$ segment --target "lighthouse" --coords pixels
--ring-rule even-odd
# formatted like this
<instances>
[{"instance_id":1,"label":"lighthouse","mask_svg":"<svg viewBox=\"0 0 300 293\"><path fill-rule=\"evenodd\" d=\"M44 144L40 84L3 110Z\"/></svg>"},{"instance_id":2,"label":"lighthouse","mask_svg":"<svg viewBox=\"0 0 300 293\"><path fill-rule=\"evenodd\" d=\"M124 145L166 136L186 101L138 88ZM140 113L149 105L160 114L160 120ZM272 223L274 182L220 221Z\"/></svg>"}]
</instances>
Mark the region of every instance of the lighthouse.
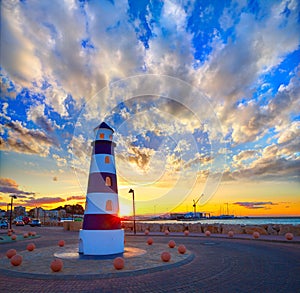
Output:
<instances>
[{"instance_id":1,"label":"lighthouse","mask_svg":"<svg viewBox=\"0 0 300 293\"><path fill-rule=\"evenodd\" d=\"M116 144L113 141L113 136L114 130L103 121L99 126L94 129L95 138L92 144L93 150L91 160L88 182L85 211L84 215L83 226L79 233L79 253L86 255L108 255L124 253L124 232L121 228L120 218L118 217L119 209L118 192L116 171L114 153L114 148Z\"/></svg>"}]
</instances>

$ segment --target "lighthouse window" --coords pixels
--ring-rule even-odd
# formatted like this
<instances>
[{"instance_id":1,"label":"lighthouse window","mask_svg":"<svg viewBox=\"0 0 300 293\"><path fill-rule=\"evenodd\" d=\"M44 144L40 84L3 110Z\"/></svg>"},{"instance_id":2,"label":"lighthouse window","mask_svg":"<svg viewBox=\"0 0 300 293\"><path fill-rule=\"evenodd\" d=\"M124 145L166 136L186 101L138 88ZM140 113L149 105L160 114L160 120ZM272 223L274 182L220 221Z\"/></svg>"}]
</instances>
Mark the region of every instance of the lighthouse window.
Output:
<instances>
[{"instance_id":1,"label":"lighthouse window","mask_svg":"<svg viewBox=\"0 0 300 293\"><path fill-rule=\"evenodd\" d=\"M112 205L112 201L111 200L107 200L106 203L106 211L112 211L113 209Z\"/></svg>"},{"instance_id":2,"label":"lighthouse window","mask_svg":"<svg viewBox=\"0 0 300 293\"><path fill-rule=\"evenodd\" d=\"M99 135L100 139L104 139L104 133L100 133L100 137Z\"/></svg>"},{"instance_id":3,"label":"lighthouse window","mask_svg":"<svg viewBox=\"0 0 300 293\"><path fill-rule=\"evenodd\" d=\"M110 158L111 157L107 156L105 158L105 163L108 164L110 163Z\"/></svg>"},{"instance_id":4,"label":"lighthouse window","mask_svg":"<svg viewBox=\"0 0 300 293\"><path fill-rule=\"evenodd\" d=\"M112 184L111 179L108 175L105 180L106 187L107 186L112 186Z\"/></svg>"},{"instance_id":5,"label":"lighthouse window","mask_svg":"<svg viewBox=\"0 0 300 293\"><path fill-rule=\"evenodd\" d=\"M112 140L113 136L111 135L110 134L109 139Z\"/></svg>"}]
</instances>

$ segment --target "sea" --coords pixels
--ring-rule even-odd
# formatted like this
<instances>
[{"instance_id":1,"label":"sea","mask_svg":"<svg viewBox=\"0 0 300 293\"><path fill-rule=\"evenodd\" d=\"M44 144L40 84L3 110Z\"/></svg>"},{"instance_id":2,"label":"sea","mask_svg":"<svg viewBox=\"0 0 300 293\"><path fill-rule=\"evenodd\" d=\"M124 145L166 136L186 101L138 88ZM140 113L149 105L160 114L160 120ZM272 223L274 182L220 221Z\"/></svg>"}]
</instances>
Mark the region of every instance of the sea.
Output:
<instances>
[{"instance_id":1,"label":"sea","mask_svg":"<svg viewBox=\"0 0 300 293\"><path fill-rule=\"evenodd\" d=\"M234 224L241 225L253 225L276 224L281 224L300 225L300 217L267 217L259 218L255 217L247 218L249 217L245 218L223 219L210 219L188 220L139 220L138 222L148 223L169 224L181 223L190 224L194 223L207 224L229 224L236 225Z\"/></svg>"}]
</instances>

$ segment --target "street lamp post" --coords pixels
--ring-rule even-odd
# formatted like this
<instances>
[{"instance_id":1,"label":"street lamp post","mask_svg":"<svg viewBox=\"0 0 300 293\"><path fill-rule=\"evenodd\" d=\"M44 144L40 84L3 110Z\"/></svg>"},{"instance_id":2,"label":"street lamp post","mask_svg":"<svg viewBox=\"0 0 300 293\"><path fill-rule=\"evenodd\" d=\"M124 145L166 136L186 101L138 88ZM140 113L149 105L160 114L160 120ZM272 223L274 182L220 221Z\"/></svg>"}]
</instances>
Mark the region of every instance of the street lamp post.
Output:
<instances>
[{"instance_id":1,"label":"street lamp post","mask_svg":"<svg viewBox=\"0 0 300 293\"><path fill-rule=\"evenodd\" d=\"M136 234L136 230L135 215L135 204L134 191L135 190L131 189L130 188L129 193L132 193L133 199L133 218L134 228L133 226L134 230L134 234Z\"/></svg>"},{"instance_id":2,"label":"street lamp post","mask_svg":"<svg viewBox=\"0 0 300 293\"><path fill-rule=\"evenodd\" d=\"M12 227L12 213L13 203L13 199L16 199L18 197L15 195L10 195L11 199L11 203L10 204L11 208L10 213L10 228L9 229L13 228Z\"/></svg>"}]
</instances>

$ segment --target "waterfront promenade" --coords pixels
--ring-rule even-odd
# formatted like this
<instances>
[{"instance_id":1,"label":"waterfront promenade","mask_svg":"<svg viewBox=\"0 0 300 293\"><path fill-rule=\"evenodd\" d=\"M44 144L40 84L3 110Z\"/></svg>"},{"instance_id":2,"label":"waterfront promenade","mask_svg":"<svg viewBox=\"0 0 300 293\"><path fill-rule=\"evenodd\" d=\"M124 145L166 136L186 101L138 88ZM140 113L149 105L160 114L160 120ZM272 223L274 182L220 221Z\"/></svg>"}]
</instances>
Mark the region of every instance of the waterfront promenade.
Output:
<instances>
[{"instance_id":1,"label":"waterfront promenade","mask_svg":"<svg viewBox=\"0 0 300 293\"><path fill-rule=\"evenodd\" d=\"M160 232L148 236L142 235L126 235L126 246L145 245L147 238L151 236L154 241L152 249L166 244L172 238L178 243L184 244L193 256L187 261L174 266L165 266L156 270L147 270L132 271L126 274L118 273L113 276L102 278L101 274L84 278L80 278L80 271L85 269L84 261L73 264L77 266L78 276L71 278L56 278L54 274L49 271L49 276L41 277L37 274L24 275L18 274L14 275L13 271L2 271L0 278L0 292L145 292L300 292L300 239L296 238L289 242L278 236L265 237L261 239L255 240L248 236L237 237L233 239L216 235L209 237L193 234L184 237L182 233L173 234L166 236ZM42 236L33 240L37 247L43 248L57 246L58 240L63 239L69 244L77 245L78 239L78 232L65 231L60 227L40 227L32 228L26 227L17 227L16 232L30 231L34 230ZM5 253L10 247L20 251L24 250L29 240L0 244L0 255L1 259L5 258Z\"/></svg>"}]
</instances>

